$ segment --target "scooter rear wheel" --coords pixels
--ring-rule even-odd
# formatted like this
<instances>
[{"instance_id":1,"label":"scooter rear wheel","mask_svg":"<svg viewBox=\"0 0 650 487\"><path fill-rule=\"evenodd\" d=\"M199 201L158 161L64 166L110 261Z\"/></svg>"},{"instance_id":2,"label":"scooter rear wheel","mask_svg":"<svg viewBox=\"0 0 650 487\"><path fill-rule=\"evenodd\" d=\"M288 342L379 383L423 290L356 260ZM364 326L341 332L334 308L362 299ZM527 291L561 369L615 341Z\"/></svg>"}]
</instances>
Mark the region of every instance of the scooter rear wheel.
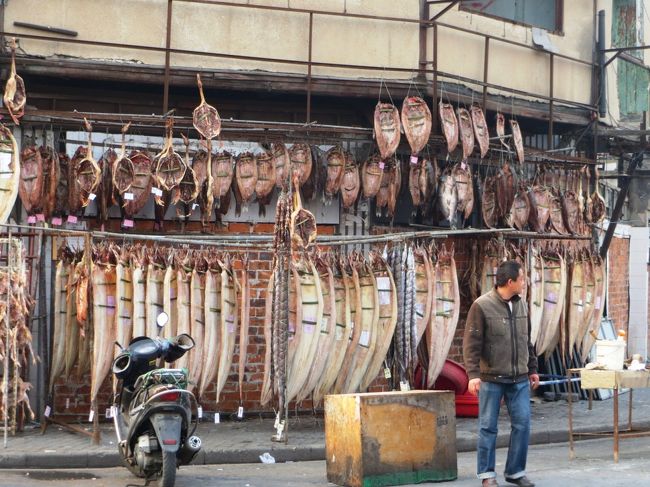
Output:
<instances>
[{"instance_id":1,"label":"scooter rear wheel","mask_svg":"<svg viewBox=\"0 0 650 487\"><path fill-rule=\"evenodd\" d=\"M176 452L162 451L162 471L161 478L159 483L160 487L173 487L175 482L176 472Z\"/></svg>"}]
</instances>

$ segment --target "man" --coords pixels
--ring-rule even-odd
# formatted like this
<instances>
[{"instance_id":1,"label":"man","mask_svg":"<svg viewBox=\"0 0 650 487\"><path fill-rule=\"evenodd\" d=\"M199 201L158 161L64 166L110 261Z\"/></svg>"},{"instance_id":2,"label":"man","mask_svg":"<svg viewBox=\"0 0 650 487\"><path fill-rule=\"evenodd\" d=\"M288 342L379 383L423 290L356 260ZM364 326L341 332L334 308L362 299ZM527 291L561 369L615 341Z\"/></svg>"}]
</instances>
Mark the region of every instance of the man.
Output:
<instances>
[{"instance_id":1,"label":"man","mask_svg":"<svg viewBox=\"0 0 650 487\"><path fill-rule=\"evenodd\" d=\"M468 387L470 394L479 395L479 435L477 453L477 473L484 487L496 487L495 456L498 420L501 402L504 398L511 420L511 433L505 472L505 481L523 487L535 487L526 476L525 470L530 430L530 387L537 388L539 381L536 356L530 340L530 328L526 304L519 296L526 285L526 278L520 264L515 261L505 261L497 268L495 288L475 301L471 306L467 317L463 348L464 360L470 381Z\"/></svg>"}]
</instances>

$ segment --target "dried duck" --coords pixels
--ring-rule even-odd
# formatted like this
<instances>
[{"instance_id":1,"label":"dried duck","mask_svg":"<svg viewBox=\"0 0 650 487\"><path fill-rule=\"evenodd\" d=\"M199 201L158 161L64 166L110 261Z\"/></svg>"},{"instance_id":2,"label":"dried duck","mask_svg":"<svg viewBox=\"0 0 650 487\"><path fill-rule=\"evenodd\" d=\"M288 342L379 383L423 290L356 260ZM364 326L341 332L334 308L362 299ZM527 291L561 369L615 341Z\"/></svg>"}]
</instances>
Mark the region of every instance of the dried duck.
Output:
<instances>
[{"instance_id":1,"label":"dried duck","mask_svg":"<svg viewBox=\"0 0 650 487\"><path fill-rule=\"evenodd\" d=\"M19 125L19 120L24 114L24 110L26 103L26 91L24 81L16 72L15 54L16 48L15 38L11 38L11 61L10 74L5 86L3 101L12 119L16 125Z\"/></svg>"}]
</instances>

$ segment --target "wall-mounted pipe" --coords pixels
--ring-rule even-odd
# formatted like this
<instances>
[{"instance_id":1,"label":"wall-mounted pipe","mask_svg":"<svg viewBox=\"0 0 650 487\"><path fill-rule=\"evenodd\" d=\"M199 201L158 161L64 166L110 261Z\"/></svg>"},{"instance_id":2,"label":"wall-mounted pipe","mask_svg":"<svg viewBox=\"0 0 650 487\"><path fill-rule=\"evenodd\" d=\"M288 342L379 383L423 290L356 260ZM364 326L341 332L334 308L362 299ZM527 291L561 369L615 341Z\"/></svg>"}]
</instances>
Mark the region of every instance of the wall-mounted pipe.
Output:
<instances>
[{"instance_id":1,"label":"wall-mounted pipe","mask_svg":"<svg viewBox=\"0 0 650 487\"><path fill-rule=\"evenodd\" d=\"M599 80L599 89L598 108L600 117L605 117L607 114L607 103L606 80L605 51L605 11L601 9L598 13L598 37L597 42L598 58Z\"/></svg>"}]
</instances>

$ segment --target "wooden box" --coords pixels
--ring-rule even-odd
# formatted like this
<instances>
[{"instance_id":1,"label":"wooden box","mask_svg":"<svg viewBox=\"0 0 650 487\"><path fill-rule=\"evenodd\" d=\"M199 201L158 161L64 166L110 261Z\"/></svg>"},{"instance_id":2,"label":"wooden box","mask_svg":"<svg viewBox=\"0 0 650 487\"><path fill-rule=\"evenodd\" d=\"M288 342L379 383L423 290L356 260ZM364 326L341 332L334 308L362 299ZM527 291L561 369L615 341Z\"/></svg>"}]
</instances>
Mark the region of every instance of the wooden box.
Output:
<instances>
[{"instance_id":1,"label":"wooden box","mask_svg":"<svg viewBox=\"0 0 650 487\"><path fill-rule=\"evenodd\" d=\"M330 395L325 397L325 426L327 480L338 485L354 487L377 487L436 481L455 480L457 476L456 428L453 391L410 391L377 393Z\"/></svg>"}]
</instances>

